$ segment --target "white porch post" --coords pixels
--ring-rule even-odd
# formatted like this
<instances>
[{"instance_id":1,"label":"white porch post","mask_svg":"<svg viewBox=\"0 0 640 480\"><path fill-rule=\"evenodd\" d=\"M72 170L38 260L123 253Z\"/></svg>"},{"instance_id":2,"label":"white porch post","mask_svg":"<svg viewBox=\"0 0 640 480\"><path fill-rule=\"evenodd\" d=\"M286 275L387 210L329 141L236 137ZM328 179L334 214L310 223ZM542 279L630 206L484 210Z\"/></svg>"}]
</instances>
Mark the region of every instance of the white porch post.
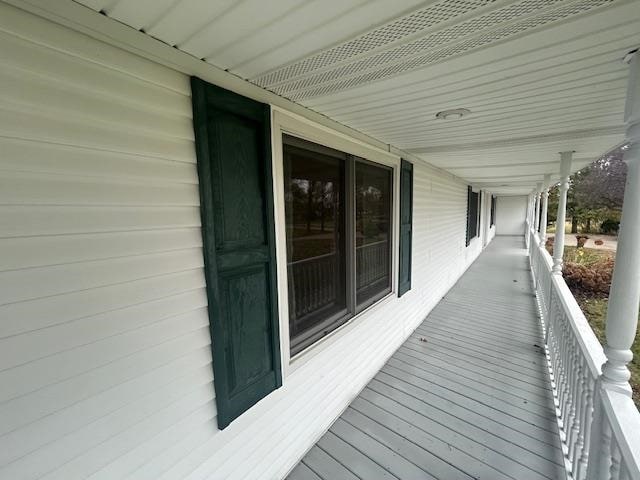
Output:
<instances>
[{"instance_id":1,"label":"white porch post","mask_svg":"<svg viewBox=\"0 0 640 480\"><path fill-rule=\"evenodd\" d=\"M546 174L544 177L544 184L542 194L542 212L541 216L539 232L539 237L541 242L541 246L543 249L546 242L546 234L548 214L548 198L549 194L550 174Z\"/></svg>"},{"instance_id":2,"label":"white porch post","mask_svg":"<svg viewBox=\"0 0 640 480\"><path fill-rule=\"evenodd\" d=\"M625 111L626 137L630 145L624 154L624 160L627 164L627 175L614 272L610 291L606 324L606 345L604 349L607 359L603 369L603 384L609 386L613 386L631 397L631 388L629 384L630 373L627 365L632 359L631 346L635 338L638 322L638 314L640 303L640 60L638 50L630 58L630 72Z\"/></svg>"},{"instance_id":3,"label":"white porch post","mask_svg":"<svg viewBox=\"0 0 640 480\"><path fill-rule=\"evenodd\" d=\"M561 152L561 174L559 192L559 200L556 224L556 231L553 250L553 262L552 273L558 275L562 275L562 269L564 249L564 231L566 216L567 193L569 188L569 180L571 168L572 157L573 151Z\"/></svg>"},{"instance_id":4,"label":"white porch post","mask_svg":"<svg viewBox=\"0 0 640 480\"><path fill-rule=\"evenodd\" d=\"M533 212L532 214L533 200L533 193L530 193L527 198L527 209L526 213L525 232L524 231L525 238L525 242L528 249L532 248L531 247L530 242L530 229L532 228Z\"/></svg>"},{"instance_id":5,"label":"white porch post","mask_svg":"<svg viewBox=\"0 0 640 480\"><path fill-rule=\"evenodd\" d=\"M604 350L606 357L595 398L593 420L586 478L590 480L608 479L613 467L610 448L610 434L604 436L606 416L600 399L603 391L615 392L631 397L633 393L629 383L630 373L627 364L634 358L630 348L633 343L638 323L638 312L640 305L640 59L637 51L627 56L630 68L625 110L626 136L630 148L624 153L624 160L627 164L627 173L620 230L613 277L610 291L606 325L606 343Z\"/></svg>"},{"instance_id":6,"label":"white porch post","mask_svg":"<svg viewBox=\"0 0 640 480\"><path fill-rule=\"evenodd\" d=\"M533 221L535 233L536 232L538 232L539 227L539 223L540 205L542 185L541 183L537 183L536 187L535 198L535 205L534 222Z\"/></svg>"}]
</instances>

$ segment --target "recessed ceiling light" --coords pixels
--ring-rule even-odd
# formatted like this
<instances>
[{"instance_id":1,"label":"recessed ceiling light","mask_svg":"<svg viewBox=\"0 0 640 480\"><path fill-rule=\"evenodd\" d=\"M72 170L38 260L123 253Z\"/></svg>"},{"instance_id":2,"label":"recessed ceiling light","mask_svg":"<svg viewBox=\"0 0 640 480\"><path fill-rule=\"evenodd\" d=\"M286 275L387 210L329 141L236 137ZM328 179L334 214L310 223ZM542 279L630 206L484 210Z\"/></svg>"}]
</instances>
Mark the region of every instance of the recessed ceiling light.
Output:
<instances>
[{"instance_id":1,"label":"recessed ceiling light","mask_svg":"<svg viewBox=\"0 0 640 480\"><path fill-rule=\"evenodd\" d=\"M437 119L446 120L452 120L459 119L470 114L472 112L468 109L464 108L457 108L455 109L445 110L437 113L436 116Z\"/></svg>"}]
</instances>

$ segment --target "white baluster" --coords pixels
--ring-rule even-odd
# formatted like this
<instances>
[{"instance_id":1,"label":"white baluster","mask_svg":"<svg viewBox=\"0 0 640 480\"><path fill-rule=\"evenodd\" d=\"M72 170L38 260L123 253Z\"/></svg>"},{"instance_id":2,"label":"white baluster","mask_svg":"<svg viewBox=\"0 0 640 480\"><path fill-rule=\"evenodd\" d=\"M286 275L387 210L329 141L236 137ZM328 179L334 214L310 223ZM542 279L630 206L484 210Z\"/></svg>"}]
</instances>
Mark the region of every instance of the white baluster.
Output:
<instances>
[{"instance_id":1,"label":"white baluster","mask_svg":"<svg viewBox=\"0 0 640 480\"><path fill-rule=\"evenodd\" d=\"M580 355L579 360L579 381L578 388L579 392L578 397L577 432L577 436L575 440L575 448L572 465L572 471L575 479L579 480L580 463L584 454L585 440L585 430L588 419L588 405L587 394L588 370L584 355Z\"/></svg>"},{"instance_id":2,"label":"white baluster","mask_svg":"<svg viewBox=\"0 0 640 480\"><path fill-rule=\"evenodd\" d=\"M567 419L567 443L570 463L573 461L575 451L576 417L576 406L577 398L576 394L577 388L577 378L578 374L577 367L577 356L575 335L570 326L569 327L569 334L570 356L568 362L569 374L568 396Z\"/></svg>"},{"instance_id":3,"label":"white baluster","mask_svg":"<svg viewBox=\"0 0 640 480\"><path fill-rule=\"evenodd\" d=\"M610 468L609 475L610 480L619 480L620 474L621 458L621 454L620 449L615 439L612 439L611 444L611 464Z\"/></svg>"},{"instance_id":4,"label":"white baluster","mask_svg":"<svg viewBox=\"0 0 640 480\"><path fill-rule=\"evenodd\" d=\"M580 413L582 406L582 399L580 382L581 380L581 369L580 360L581 356L580 349L575 332L572 332L573 346L574 353L572 367L573 374L572 393L572 404L570 414L571 432L569 436L570 440L569 447L569 457L572 463L578 456L577 452L578 444L578 438L581 425L580 420Z\"/></svg>"},{"instance_id":5,"label":"white baluster","mask_svg":"<svg viewBox=\"0 0 640 480\"><path fill-rule=\"evenodd\" d=\"M589 459L590 444L591 438L591 433L593 422L593 402L596 380L592 378L590 372L585 366L586 386L585 390L586 394L584 413L584 426L582 434L584 443L578 466L574 476L575 480L581 480L585 478L587 473L587 467Z\"/></svg>"},{"instance_id":6,"label":"white baluster","mask_svg":"<svg viewBox=\"0 0 640 480\"><path fill-rule=\"evenodd\" d=\"M559 383L558 394L560 409L560 417L562 424L564 434L566 439L567 428L566 407L567 379L566 360L567 355L566 340L566 320L563 315L561 319L562 322L559 327L559 343L560 349L559 362L559 366L558 370L559 374Z\"/></svg>"},{"instance_id":7,"label":"white baluster","mask_svg":"<svg viewBox=\"0 0 640 480\"><path fill-rule=\"evenodd\" d=\"M603 415L604 422L602 420L601 427L600 452L598 463L598 469L599 473L593 479L609 479L611 463L611 442L612 434L611 427Z\"/></svg>"},{"instance_id":8,"label":"white baluster","mask_svg":"<svg viewBox=\"0 0 640 480\"><path fill-rule=\"evenodd\" d=\"M620 475L620 480L631 480L631 476L626 466L627 465L622 465L622 467Z\"/></svg>"}]
</instances>

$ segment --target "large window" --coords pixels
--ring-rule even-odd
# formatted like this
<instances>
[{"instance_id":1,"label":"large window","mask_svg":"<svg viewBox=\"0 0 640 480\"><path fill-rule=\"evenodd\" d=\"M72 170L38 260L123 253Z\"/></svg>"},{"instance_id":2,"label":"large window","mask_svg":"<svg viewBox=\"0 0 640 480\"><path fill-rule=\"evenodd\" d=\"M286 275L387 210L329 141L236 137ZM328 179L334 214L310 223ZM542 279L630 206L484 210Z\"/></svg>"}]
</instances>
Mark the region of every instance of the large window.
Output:
<instances>
[{"instance_id":1,"label":"large window","mask_svg":"<svg viewBox=\"0 0 640 480\"><path fill-rule=\"evenodd\" d=\"M467 208L467 217L466 240L466 245L468 246L473 238L478 236L480 216L479 201L481 193L473 192L471 186L468 187Z\"/></svg>"},{"instance_id":2,"label":"large window","mask_svg":"<svg viewBox=\"0 0 640 480\"><path fill-rule=\"evenodd\" d=\"M283 142L287 247L287 267L289 291L289 327L291 342L291 353L295 354L347 321L354 315L391 291L391 251L392 169L322 146L284 134Z\"/></svg>"}]
</instances>

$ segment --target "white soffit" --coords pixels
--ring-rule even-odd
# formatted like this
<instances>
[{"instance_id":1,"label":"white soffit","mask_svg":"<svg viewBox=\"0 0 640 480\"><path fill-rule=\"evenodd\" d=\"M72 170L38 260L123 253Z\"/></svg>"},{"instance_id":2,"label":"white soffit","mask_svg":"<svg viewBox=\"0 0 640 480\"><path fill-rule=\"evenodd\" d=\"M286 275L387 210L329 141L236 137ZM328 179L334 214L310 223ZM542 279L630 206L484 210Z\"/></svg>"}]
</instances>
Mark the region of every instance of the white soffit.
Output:
<instances>
[{"instance_id":1,"label":"white soffit","mask_svg":"<svg viewBox=\"0 0 640 480\"><path fill-rule=\"evenodd\" d=\"M627 51L640 45L640 3L636 0L373 0L281 0L274 2L255 0L77 0L83 4L188 53L382 141L408 151L479 186L498 192L528 191L547 173L557 173L560 150L576 150L576 167L584 165L623 141L623 116L627 68L620 60ZM471 115L456 121L435 120L437 111L460 107L471 109Z\"/></svg>"}]
</instances>

